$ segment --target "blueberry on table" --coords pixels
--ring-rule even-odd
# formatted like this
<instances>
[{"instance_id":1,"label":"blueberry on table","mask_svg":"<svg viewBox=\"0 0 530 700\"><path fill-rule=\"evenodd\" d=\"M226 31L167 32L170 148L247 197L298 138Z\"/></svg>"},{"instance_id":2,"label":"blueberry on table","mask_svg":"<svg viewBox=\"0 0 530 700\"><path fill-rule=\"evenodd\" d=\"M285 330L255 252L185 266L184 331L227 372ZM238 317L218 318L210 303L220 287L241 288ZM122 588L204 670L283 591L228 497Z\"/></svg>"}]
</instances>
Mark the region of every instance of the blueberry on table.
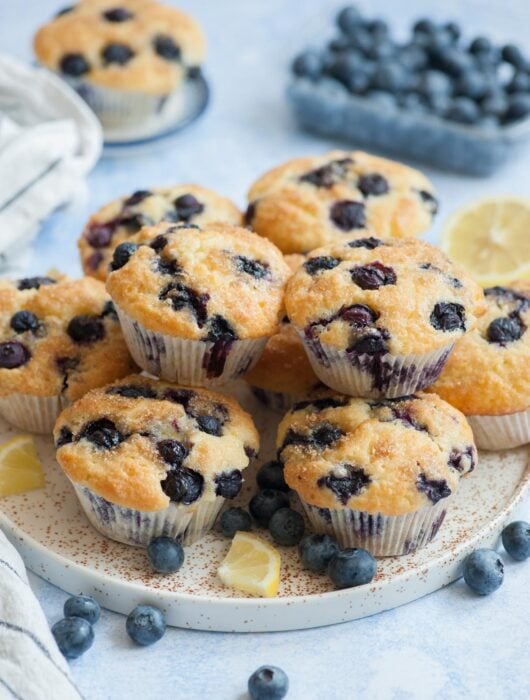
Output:
<instances>
[{"instance_id":1,"label":"blueberry on table","mask_svg":"<svg viewBox=\"0 0 530 700\"><path fill-rule=\"evenodd\" d=\"M369 583L374 578L377 568L377 563L373 556L367 551L363 549L347 548L334 555L329 562L327 569L328 576L338 589L353 587Z\"/></svg>"},{"instance_id":2,"label":"blueberry on table","mask_svg":"<svg viewBox=\"0 0 530 700\"><path fill-rule=\"evenodd\" d=\"M264 527L268 527L271 518L274 513L281 508L289 507L289 497L283 492L271 489L264 489L254 496L249 503L249 509L251 514L258 523Z\"/></svg>"},{"instance_id":3,"label":"blueberry on table","mask_svg":"<svg viewBox=\"0 0 530 700\"><path fill-rule=\"evenodd\" d=\"M299 543L304 534L305 528L304 520L301 514L290 508L280 508L271 517L269 523L269 530L275 542L280 545L285 546L293 546Z\"/></svg>"},{"instance_id":4,"label":"blueberry on table","mask_svg":"<svg viewBox=\"0 0 530 700\"><path fill-rule=\"evenodd\" d=\"M505 549L512 558L518 561L522 561L530 557L530 524L523 521L516 521L509 524L502 532L502 542Z\"/></svg>"},{"instance_id":5,"label":"blueberry on table","mask_svg":"<svg viewBox=\"0 0 530 700\"><path fill-rule=\"evenodd\" d=\"M292 64L292 70L295 75L299 77L306 77L314 79L319 77L322 71L323 63L321 55L315 51L308 50L296 57Z\"/></svg>"},{"instance_id":6,"label":"blueberry on table","mask_svg":"<svg viewBox=\"0 0 530 700\"><path fill-rule=\"evenodd\" d=\"M314 572L318 572L325 571L330 561L339 551L339 545L335 538L327 534L312 534L304 537L300 542L298 546L301 563L304 568Z\"/></svg>"},{"instance_id":7,"label":"blueberry on table","mask_svg":"<svg viewBox=\"0 0 530 700\"><path fill-rule=\"evenodd\" d=\"M258 486L262 489L271 489L285 492L289 492L289 488L285 481L284 474L284 465L279 461L274 460L263 464L258 471L256 479Z\"/></svg>"},{"instance_id":8,"label":"blueberry on table","mask_svg":"<svg viewBox=\"0 0 530 700\"><path fill-rule=\"evenodd\" d=\"M274 666L260 666L250 677L248 681L248 690L251 700L282 700L287 694L289 686L289 682L288 677L282 669Z\"/></svg>"},{"instance_id":9,"label":"blueberry on table","mask_svg":"<svg viewBox=\"0 0 530 700\"><path fill-rule=\"evenodd\" d=\"M243 508L237 507L232 507L223 512L220 519L220 525L223 535L227 537L232 537L239 531L250 531L252 526L251 516Z\"/></svg>"},{"instance_id":10,"label":"blueberry on table","mask_svg":"<svg viewBox=\"0 0 530 700\"><path fill-rule=\"evenodd\" d=\"M78 596L72 596L65 601L63 610L65 618L74 617L81 618L93 625L100 619L101 609L99 603L91 596L80 595Z\"/></svg>"},{"instance_id":11,"label":"blueberry on table","mask_svg":"<svg viewBox=\"0 0 530 700\"><path fill-rule=\"evenodd\" d=\"M85 619L78 617L67 617L54 624L51 630L55 640L62 654L68 659L73 659L77 658L87 651L92 646L94 639L94 632L91 624Z\"/></svg>"},{"instance_id":12,"label":"blueberry on table","mask_svg":"<svg viewBox=\"0 0 530 700\"><path fill-rule=\"evenodd\" d=\"M504 566L499 556L496 551L489 549L478 549L473 552L465 559L463 567L463 576L466 583L473 591L481 595L489 595L500 587L503 581L504 575Z\"/></svg>"},{"instance_id":13,"label":"blueberry on table","mask_svg":"<svg viewBox=\"0 0 530 700\"><path fill-rule=\"evenodd\" d=\"M150 564L153 570L159 573L167 574L174 573L180 569L184 561L185 555L181 543L172 538L164 536L160 536L153 539L147 547L147 553Z\"/></svg>"},{"instance_id":14,"label":"blueberry on table","mask_svg":"<svg viewBox=\"0 0 530 700\"><path fill-rule=\"evenodd\" d=\"M142 646L147 646L156 642L162 638L166 629L166 624L165 617L162 611L154 606L144 605L139 605L133 609L126 619L126 630L131 639L136 643Z\"/></svg>"}]
</instances>

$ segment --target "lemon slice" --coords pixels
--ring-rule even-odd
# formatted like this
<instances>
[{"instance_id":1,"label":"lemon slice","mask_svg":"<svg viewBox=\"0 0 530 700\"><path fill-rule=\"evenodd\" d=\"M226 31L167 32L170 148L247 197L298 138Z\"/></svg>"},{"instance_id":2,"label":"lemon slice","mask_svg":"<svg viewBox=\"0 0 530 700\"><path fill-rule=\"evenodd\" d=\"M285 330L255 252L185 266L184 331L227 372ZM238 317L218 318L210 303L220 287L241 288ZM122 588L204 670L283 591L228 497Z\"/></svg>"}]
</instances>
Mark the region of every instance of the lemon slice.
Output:
<instances>
[{"instance_id":1,"label":"lemon slice","mask_svg":"<svg viewBox=\"0 0 530 700\"><path fill-rule=\"evenodd\" d=\"M476 201L456 211L444 227L442 246L451 259L465 266L472 276L483 286L505 285L518 279L530 279L530 199L506 196L499 196Z\"/></svg>"},{"instance_id":2,"label":"lemon slice","mask_svg":"<svg viewBox=\"0 0 530 700\"><path fill-rule=\"evenodd\" d=\"M274 597L279 590L281 558L279 552L271 545L261 538L248 532L238 531L234 537L230 548L225 558L218 569L218 574L225 585L253 596L260 597Z\"/></svg>"},{"instance_id":3,"label":"lemon slice","mask_svg":"<svg viewBox=\"0 0 530 700\"><path fill-rule=\"evenodd\" d=\"M0 446L0 497L17 494L44 487L44 473L31 435L18 435Z\"/></svg>"}]
</instances>

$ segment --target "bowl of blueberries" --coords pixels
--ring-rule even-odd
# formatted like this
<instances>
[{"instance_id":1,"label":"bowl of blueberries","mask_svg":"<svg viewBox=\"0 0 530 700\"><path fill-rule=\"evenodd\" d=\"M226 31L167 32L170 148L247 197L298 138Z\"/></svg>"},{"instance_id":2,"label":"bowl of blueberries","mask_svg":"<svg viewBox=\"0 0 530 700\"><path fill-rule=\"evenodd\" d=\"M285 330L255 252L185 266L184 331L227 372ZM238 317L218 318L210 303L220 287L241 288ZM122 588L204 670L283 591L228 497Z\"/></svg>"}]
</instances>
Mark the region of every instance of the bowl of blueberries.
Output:
<instances>
[{"instance_id":1,"label":"bowl of blueberries","mask_svg":"<svg viewBox=\"0 0 530 700\"><path fill-rule=\"evenodd\" d=\"M482 35L466 41L455 21L441 24L422 18L414 23L410 35L403 41L397 41L384 19L366 19L354 5L342 9L337 15L338 35L321 48L305 50L294 58L288 98L297 121L302 128L327 137L334 137L464 174L488 175L498 168L530 133L530 61L515 44L496 45Z\"/></svg>"}]
</instances>

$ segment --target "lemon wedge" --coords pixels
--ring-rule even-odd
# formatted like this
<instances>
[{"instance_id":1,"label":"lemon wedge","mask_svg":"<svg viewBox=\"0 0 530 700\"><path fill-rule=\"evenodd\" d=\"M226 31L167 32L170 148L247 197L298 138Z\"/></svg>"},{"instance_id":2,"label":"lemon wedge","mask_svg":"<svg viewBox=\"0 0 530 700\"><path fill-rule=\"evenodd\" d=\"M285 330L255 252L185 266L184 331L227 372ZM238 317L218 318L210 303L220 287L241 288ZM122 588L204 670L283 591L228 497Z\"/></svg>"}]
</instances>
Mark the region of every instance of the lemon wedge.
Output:
<instances>
[{"instance_id":1,"label":"lemon wedge","mask_svg":"<svg viewBox=\"0 0 530 700\"><path fill-rule=\"evenodd\" d=\"M518 279L530 279L530 199L507 196L499 196L476 201L456 211L446 224L442 236L442 247L452 260L465 266L472 276L484 287L499 285L506 285Z\"/></svg>"},{"instance_id":2,"label":"lemon wedge","mask_svg":"<svg viewBox=\"0 0 530 700\"><path fill-rule=\"evenodd\" d=\"M218 569L218 574L223 583L227 586L256 597L275 597L279 590L281 558L279 552L271 545L260 537L244 531L238 531L234 537L230 548L225 558Z\"/></svg>"},{"instance_id":3,"label":"lemon wedge","mask_svg":"<svg viewBox=\"0 0 530 700\"><path fill-rule=\"evenodd\" d=\"M19 435L0 445L0 497L17 494L44 487L45 483L43 469L37 453L32 435Z\"/></svg>"}]
</instances>

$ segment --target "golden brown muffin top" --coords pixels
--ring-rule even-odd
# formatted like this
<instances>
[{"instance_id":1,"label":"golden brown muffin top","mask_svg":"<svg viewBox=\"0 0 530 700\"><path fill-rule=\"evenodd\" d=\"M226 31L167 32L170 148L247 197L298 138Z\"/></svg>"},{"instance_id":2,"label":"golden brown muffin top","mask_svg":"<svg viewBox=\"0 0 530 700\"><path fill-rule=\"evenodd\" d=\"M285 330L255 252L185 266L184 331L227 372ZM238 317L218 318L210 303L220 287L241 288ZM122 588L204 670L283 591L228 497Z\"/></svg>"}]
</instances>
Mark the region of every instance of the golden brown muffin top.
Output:
<instances>
[{"instance_id":1,"label":"golden brown muffin top","mask_svg":"<svg viewBox=\"0 0 530 700\"><path fill-rule=\"evenodd\" d=\"M471 471L477 464L477 454L471 429L463 415L456 409L435 395L422 393L397 399L370 400L329 393L319 398L296 404L280 423L277 439L280 460L284 463L286 481L306 503L322 508L341 509L347 508L392 516L409 513L434 504L456 491L460 478Z\"/></svg>"},{"instance_id":2,"label":"golden brown muffin top","mask_svg":"<svg viewBox=\"0 0 530 700\"><path fill-rule=\"evenodd\" d=\"M171 502L195 509L201 502L214 501L217 496L232 498L239 493L243 481L242 472L259 449L259 437L251 418L233 398L203 389L184 388L140 375L132 375L109 386L92 391L61 413L55 425L54 436L57 449L57 460L70 479L77 485L86 487L112 503L142 511L164 510Z\"/></svg>"}]
</instances>

